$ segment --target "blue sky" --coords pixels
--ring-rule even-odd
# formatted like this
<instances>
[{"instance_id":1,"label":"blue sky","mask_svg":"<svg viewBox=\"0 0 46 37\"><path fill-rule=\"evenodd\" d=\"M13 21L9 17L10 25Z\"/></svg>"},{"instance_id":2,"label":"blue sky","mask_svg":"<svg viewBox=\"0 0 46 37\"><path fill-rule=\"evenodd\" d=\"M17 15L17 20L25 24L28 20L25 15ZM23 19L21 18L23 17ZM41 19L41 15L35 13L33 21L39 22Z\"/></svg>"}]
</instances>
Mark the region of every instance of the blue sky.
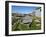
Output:
<instances>
[{"instance_id":1,"label":"blue sky","mask_svg":"<svg viewBox=\"0 0 46 37\"><path fill-rule=\"evenodd\" d=\"M24 14L33 13L31 12L37 8L39 7L31 6L17 6L13 5L12 8L12 13L20 13Z\"/></svg>"}]
</instances>

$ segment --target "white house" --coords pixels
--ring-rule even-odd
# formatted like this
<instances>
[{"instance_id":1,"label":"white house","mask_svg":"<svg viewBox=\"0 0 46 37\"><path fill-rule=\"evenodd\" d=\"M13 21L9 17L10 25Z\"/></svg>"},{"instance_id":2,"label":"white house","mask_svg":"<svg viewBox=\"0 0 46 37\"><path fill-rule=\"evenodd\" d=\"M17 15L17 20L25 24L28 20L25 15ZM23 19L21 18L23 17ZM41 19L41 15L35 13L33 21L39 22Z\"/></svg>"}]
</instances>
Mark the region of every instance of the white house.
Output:
<instances>
[{"instance_id":1,"label":"white house","mask_svg":"<svg viewBox=\"0 0 46 37\"><path fill-rule=\"evenodd\" d=\"M32 21L32 17L28 15L26 15L26 16L22 18L22 22L25 23L31 23Z\"/></svg>"}]
</instances>

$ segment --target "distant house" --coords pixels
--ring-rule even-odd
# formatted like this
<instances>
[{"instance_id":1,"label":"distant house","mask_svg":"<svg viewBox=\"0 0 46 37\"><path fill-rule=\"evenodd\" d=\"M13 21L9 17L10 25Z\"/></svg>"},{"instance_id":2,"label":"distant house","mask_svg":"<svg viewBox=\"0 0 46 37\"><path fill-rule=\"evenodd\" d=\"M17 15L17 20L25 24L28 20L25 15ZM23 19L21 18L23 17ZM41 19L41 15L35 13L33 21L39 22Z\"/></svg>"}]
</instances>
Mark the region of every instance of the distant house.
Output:
<instances>
[{"instance_id":1,"label":"distant house","mask_svg":"<svg viewBox=\"0 0 46 37\"><path fill-rule=\"evenodd\" d=\"M31 23L32 21L32 17L28 15L26 15L26 16L22 18L22 22L25 23Z\"/></svg>"}]
</instances>

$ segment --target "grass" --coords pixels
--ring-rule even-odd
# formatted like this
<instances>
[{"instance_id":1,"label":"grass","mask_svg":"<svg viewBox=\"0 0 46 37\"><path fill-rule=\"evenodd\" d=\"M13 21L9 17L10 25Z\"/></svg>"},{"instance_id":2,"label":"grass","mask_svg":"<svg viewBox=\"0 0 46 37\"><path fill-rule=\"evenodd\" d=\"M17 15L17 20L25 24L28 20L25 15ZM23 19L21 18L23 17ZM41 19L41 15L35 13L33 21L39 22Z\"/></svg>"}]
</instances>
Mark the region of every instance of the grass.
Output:
<instances>
[{"instance_id":1,"label":"grass","mask_svg":"<svg viewBox=\"0 0 46 37\"><path fill-rule=\"evenodd\" d=\"M32 26L29 28L32 30L37 30L41 29L41 25L37 26L37 24L33 19Z\"/></svg>"},{"instance_id":2,"label":"grass","mask_svg":"<svg viewBox=\"0 0 46 37\"><path fill-rule=\"evenodd\" d=\"M12 23L14 24L12 25L12 31L21 31L21 30L40 30L41 29L41 24L34 21L34 20L36 20L36 19L39 20L40 18L39 17L35 17L34 15L32 19L33 19L32 23L30 25L22 23L20 21L18 21L18 19L14 19L12 20L13 22ZM16 22L15 20L17 20ZM20 19L19 19L20 20ZM38 25L39 24L39 25Z\"/></svg>"}]
</instances>

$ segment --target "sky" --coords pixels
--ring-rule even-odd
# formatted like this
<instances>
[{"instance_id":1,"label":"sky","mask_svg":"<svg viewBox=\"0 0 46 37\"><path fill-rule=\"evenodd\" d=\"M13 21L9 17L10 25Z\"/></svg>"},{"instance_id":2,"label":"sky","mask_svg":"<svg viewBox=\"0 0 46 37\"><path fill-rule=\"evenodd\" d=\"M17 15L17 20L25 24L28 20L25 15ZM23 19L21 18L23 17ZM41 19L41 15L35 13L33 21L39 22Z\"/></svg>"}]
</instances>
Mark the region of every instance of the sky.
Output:
<instances>
[{"instance_id":1,"label":"sky","mask_svg":"<svg viewBox=\"0 0 46 37\"><path fill-rule=\"evenodd\" d=\"M31 6L17 6L13 5L12 8L12 13L18 13L25 14L32 13L32 11L33 11L37 8L39 7Z\"/></svg>"}]
</instances>

